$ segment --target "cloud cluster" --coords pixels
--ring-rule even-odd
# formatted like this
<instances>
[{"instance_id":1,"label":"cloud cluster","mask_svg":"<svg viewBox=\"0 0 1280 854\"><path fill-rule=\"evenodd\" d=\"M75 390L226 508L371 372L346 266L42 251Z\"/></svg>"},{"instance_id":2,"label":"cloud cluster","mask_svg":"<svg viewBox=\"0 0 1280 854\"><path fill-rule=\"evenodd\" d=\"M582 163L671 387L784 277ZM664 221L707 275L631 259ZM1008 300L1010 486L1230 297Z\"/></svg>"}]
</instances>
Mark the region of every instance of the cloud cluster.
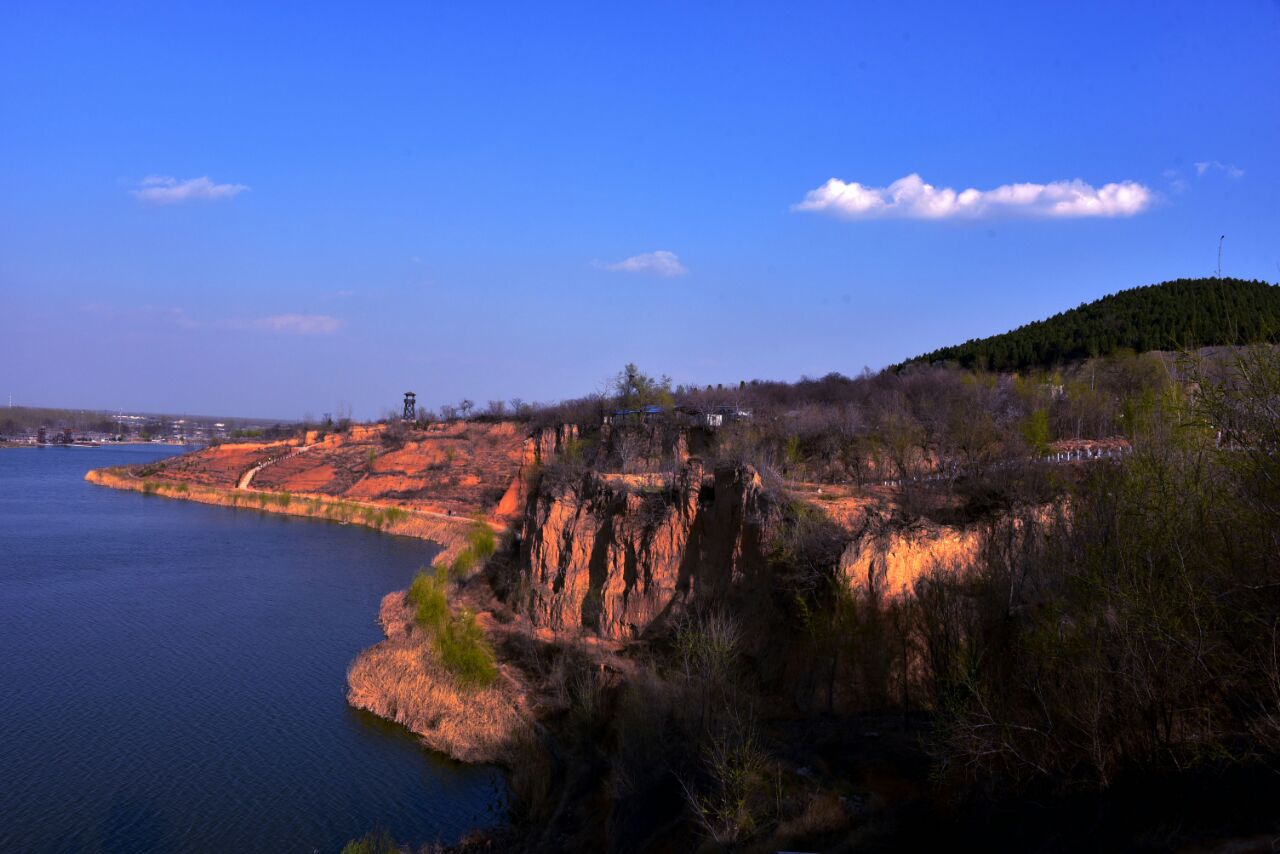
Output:
<instances>
[{"instance_id":1,"label":"cloud cluster","mask_svg":"<svg viewBox=\"0 0 1280 854\"><path fill-rule=\"evenodd\" d=\"M1244 175L1244 171L1232 164L1225 164L1217 160L1201 161L1194 164L1198 176L1203 176L1209 171L1217 171L1225 173L1229 178L1239 178Z\"/></svg>"},{"instance_id":2,"label":"cloud cluster","mask_svg":"<svg viewBox=\"0 0 1280 854\"><path fill-rule=\"evenodd\" d=\"M924 219L1007 217L1011 216L1057 218L1132 216L1145 210L1155 202L1156 194L1148 188L1133 181L1106 184L1096 188L1078 179L1045 184L1023 183L1002 185L989 190L939 188L925 182L914 172L884 187L871 187L834 178L808 193L803 201L791 206L792 211L823 213L849 219L897 218Z\"/></svg>"},{"instance_id":3,"label":"cloud cluster","mask_svg":"<svg viewBox=\"0 0 1280 854\"><path fill-rule=\"evenodd\" d=\"M182 180L167 176L149 176L141 181L138 188L133 191L133 195L143 202L160 205L167 205L199 200L214 200L229 199L249 189L245 184L216 183L206 176Z\"/></svg>"},{"instance_id":4,"label":"cloud cluster","mask_svg":"<svg viewBox=\"0 0 1280 854\"><path fill-rule=\"evenodd\" d=\"M621 272L648 274L664 277L672 277L684 275L689 271L682 265L675 253L663 249L652 252L639 254L615 263L594 262L596 266L602 269Z\"/></svg>"},{"instance_id":5,"label":"cloud cluster","mask_svg":"<svg viewBox=\"0 0 1280 854\"><path fill-rule=\"evenodd\" d=\"M193 317L183 308L159 306L115 307L101 303L90 303L80 306L82 311L115 319L155 324L187 330L204 329L251 331L292 335L327 335L335 333L342 325L342 320L328 315L291 313L259 317L204 320Z\"/></svg>"},{"instance_id":6,"label":"cloud cluster","mask_svg":"<svg viewBox=\"0 0 1280 854\"><path fill-rule=\"evenodd\" d=\"M253 319L247 324L253 328L275 333L299 335L325 335L332 334L338 330L341 324L339 319L325 315L303 314L284 314Z\"/></svg>"}]
</instances>

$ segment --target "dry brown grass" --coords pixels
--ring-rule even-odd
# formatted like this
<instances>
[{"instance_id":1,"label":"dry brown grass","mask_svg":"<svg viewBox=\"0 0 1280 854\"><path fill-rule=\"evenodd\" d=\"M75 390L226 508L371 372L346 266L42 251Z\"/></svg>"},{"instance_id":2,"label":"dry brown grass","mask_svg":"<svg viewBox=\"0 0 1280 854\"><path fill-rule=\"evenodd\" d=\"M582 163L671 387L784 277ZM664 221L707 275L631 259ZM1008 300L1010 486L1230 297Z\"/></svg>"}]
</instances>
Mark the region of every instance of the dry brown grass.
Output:
<instances>
[{"instance_id":1,"label":"dry brown grass","mask_svg":"<svg viewBox=\"0 0 1280 854\"><path fill-rule=\"evenodd\" d=\"M851 825L851 816L839 797L830 792L814 792L805 803L802 813L782 821L775 831L774 838L779 841L810 840L823 835L848 830Z\"/></svg>"},{"instance_id":2,"label":"dry brown grass","mask_svg":"<svg viewBox=\"0 0 1280 854\"><path fill-rule=\"evenodd\" d=\"M388 639L361 653L348 670L348 703L403 725L421 737L426 745L463 762L512 764L514 746L526 738L528 725L518 711L513 687L502 676L491 688L465 688L439 662L426 633L413 623L413 612L406 602L404 590L384 596L379 616Z\"/></svg>"}]
</instances>

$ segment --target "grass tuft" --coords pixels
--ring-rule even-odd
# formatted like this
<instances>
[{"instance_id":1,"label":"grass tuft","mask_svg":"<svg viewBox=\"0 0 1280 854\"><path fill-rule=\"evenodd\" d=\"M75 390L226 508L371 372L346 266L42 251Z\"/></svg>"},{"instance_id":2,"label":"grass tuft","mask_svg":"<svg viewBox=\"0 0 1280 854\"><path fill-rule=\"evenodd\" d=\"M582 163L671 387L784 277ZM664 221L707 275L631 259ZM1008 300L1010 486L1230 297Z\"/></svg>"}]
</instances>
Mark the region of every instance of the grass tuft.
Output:
<instances>
[{"instance_id":1,"label":"grass tuft","mask_svg":"<svg viewBox=\"0 0 1280 854\"><path fill-rule=\"evenodd\" d=\"M482 628L476 622L475 615L468 611L464 611L451 621L435 636L436 648L442 663L460 682L470 687L487 687L495 681L497 674L495 657Z\"/></svg>"},{"instance_id":2,"label":"grass tuft","mask_svg":"<svg viewBox=\"0 0 1280 854\"><path fill-rule=\"evenodd\" d=\"M441 564L436 567L433 573L429 573L424 570L418 572L408 590L408 600L415 610L415 619L422 626L432 632L438 632L448 624L450 613L447 598L448 568Z\"/></svg>"},{"instance_id":3,"label":"grass tuft","mask_svg":"<svg viewBox=\"0 0 1280 854\"><path fill-rule=\"evenodd\" d=\"M474 614L465 610L456 616L452 614L448 601L449 568L440 563L431 574L424 570L418 572L408 590L407 598L414 611L415 621L431 635L433 645L441 664L465 687L481 688L490 686L497 677L496 659L482 628L478 625Z\"/></svg>"},{"instance_id":4,"label":"grass tuft","mask_svg":"<svg viewBox=\"0 0 1280 854\"><path fill-rule=\"evenodd\" d=\"M483 521L477 521L467 535L470 550L477 562L482 562L488 559L494 552L496 548L496 540L493 529Z\"/></svg>"},{"instance_id":5,"label":"grass tuft","mask_svg":"<svg viewBox=\"0 0 1280 854\"><path fill-rule=\"evenodd\" d=\"M359 839L350 841L342 848L342 854L399 854L400 849L389 833L384 829L371 831Z\"/></svg>"},{"instance_id":6,"label":"grass tuft","mask_svg":"<svg viewBox=\"0 0 1280 854\"><path fill-rule=\"evenodd\" d=\"M477 562L475 555L470 548L463 548L455 557L451 566L451 570L454 575L460 577L468 574L475 566Z\"/></svg>"}]
</instances>

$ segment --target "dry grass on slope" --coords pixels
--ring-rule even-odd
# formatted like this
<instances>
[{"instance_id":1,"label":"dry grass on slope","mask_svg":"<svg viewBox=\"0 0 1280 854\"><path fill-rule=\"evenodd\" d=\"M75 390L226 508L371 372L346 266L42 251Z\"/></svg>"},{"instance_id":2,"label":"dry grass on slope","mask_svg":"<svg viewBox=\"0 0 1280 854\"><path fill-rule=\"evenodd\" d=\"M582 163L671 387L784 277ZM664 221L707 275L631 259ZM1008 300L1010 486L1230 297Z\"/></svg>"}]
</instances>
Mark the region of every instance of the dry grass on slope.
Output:
<instances>
[{"instance_id":1,"label":"dry grass on slope","mask_svg":"<svg viewBox=\"0 0 1280 854\"><path fill-rule=\"evenodd\" d=\"M352 705L399 723L419 735L427 746L465 762L511 764L513 747L525 737L528 725L517 710L513 689L501 675L490 687L476 688L466 687L442 665L428 635L416 622L403 590L384 596L379 617L388 638L360 654L348 671L348 701Z\"/></svg>"}]
</instances>

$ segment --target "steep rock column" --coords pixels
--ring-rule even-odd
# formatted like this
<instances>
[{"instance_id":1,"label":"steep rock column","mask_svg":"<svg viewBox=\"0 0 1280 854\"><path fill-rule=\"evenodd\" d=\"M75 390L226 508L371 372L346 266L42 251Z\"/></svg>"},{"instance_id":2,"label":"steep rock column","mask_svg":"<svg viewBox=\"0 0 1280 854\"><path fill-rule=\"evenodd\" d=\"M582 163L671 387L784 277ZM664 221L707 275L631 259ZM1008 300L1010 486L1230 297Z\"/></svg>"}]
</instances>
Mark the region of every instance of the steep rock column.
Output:
<instances>
[{"instance_id":1,"label":"steep rock column","mask_svg":"<svg viewBox=\"0 0 1280 854\"><path fill-rule=\"evenodd\" d=\"M763 545L764 499L758 476L748 468L725 468L717 471L711 489L704 493L705 472L701 461L694 457L677 474L668 492L639 492L611 488L588 474L581 484L534 496L524 520L521 555L523 590L515 604L537 625L559 630L585 628L611 638L633 637L687 604L691 598L719 598L737 585L767 577Z\"/></svg>"},{"instance_id":2,"label":"steep rock column","mask_svg":"<svg viewBox=\"0 0 1280 854\"><path fill-rule=\"evenodd\" d=\"M577 424L563 424L551 429L547 428L541 429L528 436L523 442L521 463L519 469L494 509L493 515L496 519L509 523L517 523L528 502L528 480L534 467L550 461L571 441L578 439L579 431Z\"/></svg>"},{"instance_id":3,"label":"steep rock column","mask_svg":"<svg viewBox=\"0 0 1280 854\"><path fill-rule=\"evenodd\" d=\"M527 613L534 624L558 630L572 630L581 626L582 603L590 588L589 566L599 528L597 500L595 496L583 496L571 489L552 495L537 495L525 520L522 538L521 561L527 572Z\"/></svg>"},{"instance_id":4,"label":"steep rock column","mask_svg":"<svg viewBox=\"0 0 1280 854\"><path fill-rule=\"evenodd\" d=\"M656 508L657 498L628 494L621 513L612 520L607 558L600 574L602 607L597 627L600 634L610 637L632 637L638 635L674 604L678 604L688 594L688 585L682 583L681 567L690 551L690 535L697 521L703 466L700 460L693 459L677 473L673 486L673 500Z\"/></svg>"}]
</instances>

